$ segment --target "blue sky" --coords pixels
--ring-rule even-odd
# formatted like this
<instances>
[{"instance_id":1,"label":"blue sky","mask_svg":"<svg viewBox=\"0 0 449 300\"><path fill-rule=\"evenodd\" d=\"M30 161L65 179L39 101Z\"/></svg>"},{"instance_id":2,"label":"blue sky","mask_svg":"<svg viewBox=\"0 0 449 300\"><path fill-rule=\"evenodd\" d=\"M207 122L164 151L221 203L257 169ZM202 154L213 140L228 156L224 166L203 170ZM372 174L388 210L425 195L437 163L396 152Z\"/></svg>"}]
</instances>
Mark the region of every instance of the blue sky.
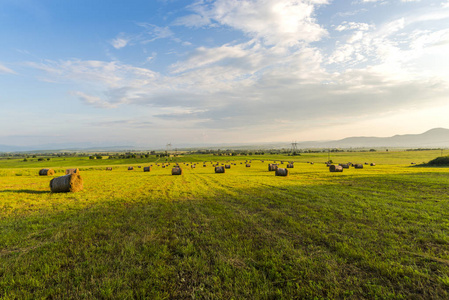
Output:
<instances>
[{"instance_id":1,"label":"blue sky","mask_svg":"<svg viewBox=\"0 0 449 300\"><path fill-rule=\"evenodd\" d=\"M419 133L435 127L449 128L449 58L449 0L362 0L342 1L320 0L203 0L116 1L3 0L0 6L0 144L27 146L55 143L90 143L94 145L133 145L152 148L167 144L233 143L338 139L349 136L385 136L408 133Z\"/></svg>"}]
</instances>

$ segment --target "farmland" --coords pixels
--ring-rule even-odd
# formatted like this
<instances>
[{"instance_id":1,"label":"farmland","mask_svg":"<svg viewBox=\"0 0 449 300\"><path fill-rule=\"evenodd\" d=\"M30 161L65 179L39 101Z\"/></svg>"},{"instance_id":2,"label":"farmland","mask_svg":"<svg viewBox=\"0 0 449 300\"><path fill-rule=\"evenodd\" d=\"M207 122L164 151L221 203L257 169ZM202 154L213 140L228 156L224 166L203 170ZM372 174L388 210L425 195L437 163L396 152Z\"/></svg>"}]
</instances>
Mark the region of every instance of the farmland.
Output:
<instances>
[{"instance_id":1,"label":"farmland","mask_svg":"<svg viewBox=\"0 0 449 300\"><path fill-rule=\"evenodd\" d=\"M449 168L411 166L411 162L419 163L426 162L440 155L440 151L386 152L344 152L330 154L334 163L352 162L356 163L375 162L376 166L366 166L362 169L345 169L343 173L330 173L324 164L328 157L326 153L312 153L294 157L278 155L259 155L232 157L205 155L187 155L176 158L183 169L183 176L171 176L171 167L161 168L165 158L90 160L86 157L56 158L46 161L0 160L0 296L6 299L25 298L142 298L157 299L176 298L259 299L324 298L443 299L449 297ZM39 168L52 167L60 177L68 167L79 167L84 181L84 190L76 193L51 194L48 185L52 176L38 176ZM266 166L271 161L296 161L288 177L276 177ZM210 161L224 163L229 160L236 163L223 174L215 174ZM143 172L143 167L153 163L152 172ZM251 167L245 167L245 160L252 160ZM190 162L197 162L195 169L190 167ZM134 171L128 171L128 166L134 166ZM112 167L112 171L105 171L106 166Z\"/></svg>"}]
</instances>

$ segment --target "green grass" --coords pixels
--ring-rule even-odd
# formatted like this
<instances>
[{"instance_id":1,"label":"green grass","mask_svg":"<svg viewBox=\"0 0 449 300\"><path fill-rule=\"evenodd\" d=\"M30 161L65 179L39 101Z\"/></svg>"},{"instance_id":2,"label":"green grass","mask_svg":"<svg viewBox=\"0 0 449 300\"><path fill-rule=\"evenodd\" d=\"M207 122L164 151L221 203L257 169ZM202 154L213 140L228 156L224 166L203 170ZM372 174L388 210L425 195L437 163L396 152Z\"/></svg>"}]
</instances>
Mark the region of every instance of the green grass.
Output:
<instances>
[{"instance_id":1,"label":"green grass","mask_svg":"<svg viewBox=\"0 0 449 300\"><path fill-rule=\"evenodd\" d=\"M0 170L4 175L0 177L0 296L5 299L66 298L137 298L160 299L169 298L264 299L321 298L442 299L449 298L449 169L410 167L410 159L428 161L439 154L424 151L389 153L346 153L330 158L339 162L377 162L377 166L357 170L352 168L341 173L330 173L321 161L327 160L327 154L300 156L288 177L275 177L273 172L267 172L267 163L255 162L255 155L250 169L239 162L224 174L215 174L210 164L204 169L200 163L195 169L185 166L183 176L172 176L169 168L154 167L149 174L139 169L127 171L128 162L114 167L113 171L105 171L103 166L86 165L82 171L85 187L82 192L70 194L50 194L48 186L50 178L37 175L35 166ZM182 158L186 161L211 161L203 156ZM313 166L305 161L316 161Z\"/></svg>"}]
</instances>

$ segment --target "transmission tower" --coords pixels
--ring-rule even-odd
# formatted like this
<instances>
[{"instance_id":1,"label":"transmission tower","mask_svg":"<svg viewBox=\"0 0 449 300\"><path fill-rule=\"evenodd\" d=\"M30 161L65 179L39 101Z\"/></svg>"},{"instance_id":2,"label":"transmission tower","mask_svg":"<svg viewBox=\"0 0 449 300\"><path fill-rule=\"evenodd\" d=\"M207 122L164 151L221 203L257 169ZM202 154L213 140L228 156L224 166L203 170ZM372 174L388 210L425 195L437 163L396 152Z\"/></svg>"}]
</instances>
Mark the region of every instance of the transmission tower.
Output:
<instances>
[{"instance_id":1,"label":"transmission tower","mask_svg":"<svg viewBox=\"0 0 449 300\"><path fill-rule=\"evenodd\" d=\"M170 143L169 142L166 146L166 154L167 158L166 160L170 158L170 153L172 149L172 144Z\"/></svg>"},{"instance_id":2,"label":"transmission tower","mask_svg":"<svg viewBox=\"0 0 449 300\"><path fill-rule=\"evenodd\" d=\"M292 148L291 149L291 153L293 154L298 152L297 146L297 142L295 141L291 143Z\"/></svg>"}]
</instances>

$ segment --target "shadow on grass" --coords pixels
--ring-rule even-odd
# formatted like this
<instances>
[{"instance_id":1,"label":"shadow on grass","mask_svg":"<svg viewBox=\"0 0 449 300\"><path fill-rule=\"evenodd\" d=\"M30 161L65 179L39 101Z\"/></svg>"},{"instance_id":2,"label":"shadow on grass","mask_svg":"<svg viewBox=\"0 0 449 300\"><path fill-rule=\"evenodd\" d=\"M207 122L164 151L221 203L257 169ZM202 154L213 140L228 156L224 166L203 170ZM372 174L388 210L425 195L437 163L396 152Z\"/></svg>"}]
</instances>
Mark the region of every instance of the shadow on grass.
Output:
<instances>
[{"instance_id":1,"label":"shadow on grass","mask_svg":"<svg viewBox=\"0 0 449 300\"><path fill-rule=\"evenodd\" d=\"M35 194L49 194L52 192L48 191L43 191L31 190L25 189L22 189L18 190L4 190L0 191L0 193L18 193Z\"/></svg>"}]
</instances>

